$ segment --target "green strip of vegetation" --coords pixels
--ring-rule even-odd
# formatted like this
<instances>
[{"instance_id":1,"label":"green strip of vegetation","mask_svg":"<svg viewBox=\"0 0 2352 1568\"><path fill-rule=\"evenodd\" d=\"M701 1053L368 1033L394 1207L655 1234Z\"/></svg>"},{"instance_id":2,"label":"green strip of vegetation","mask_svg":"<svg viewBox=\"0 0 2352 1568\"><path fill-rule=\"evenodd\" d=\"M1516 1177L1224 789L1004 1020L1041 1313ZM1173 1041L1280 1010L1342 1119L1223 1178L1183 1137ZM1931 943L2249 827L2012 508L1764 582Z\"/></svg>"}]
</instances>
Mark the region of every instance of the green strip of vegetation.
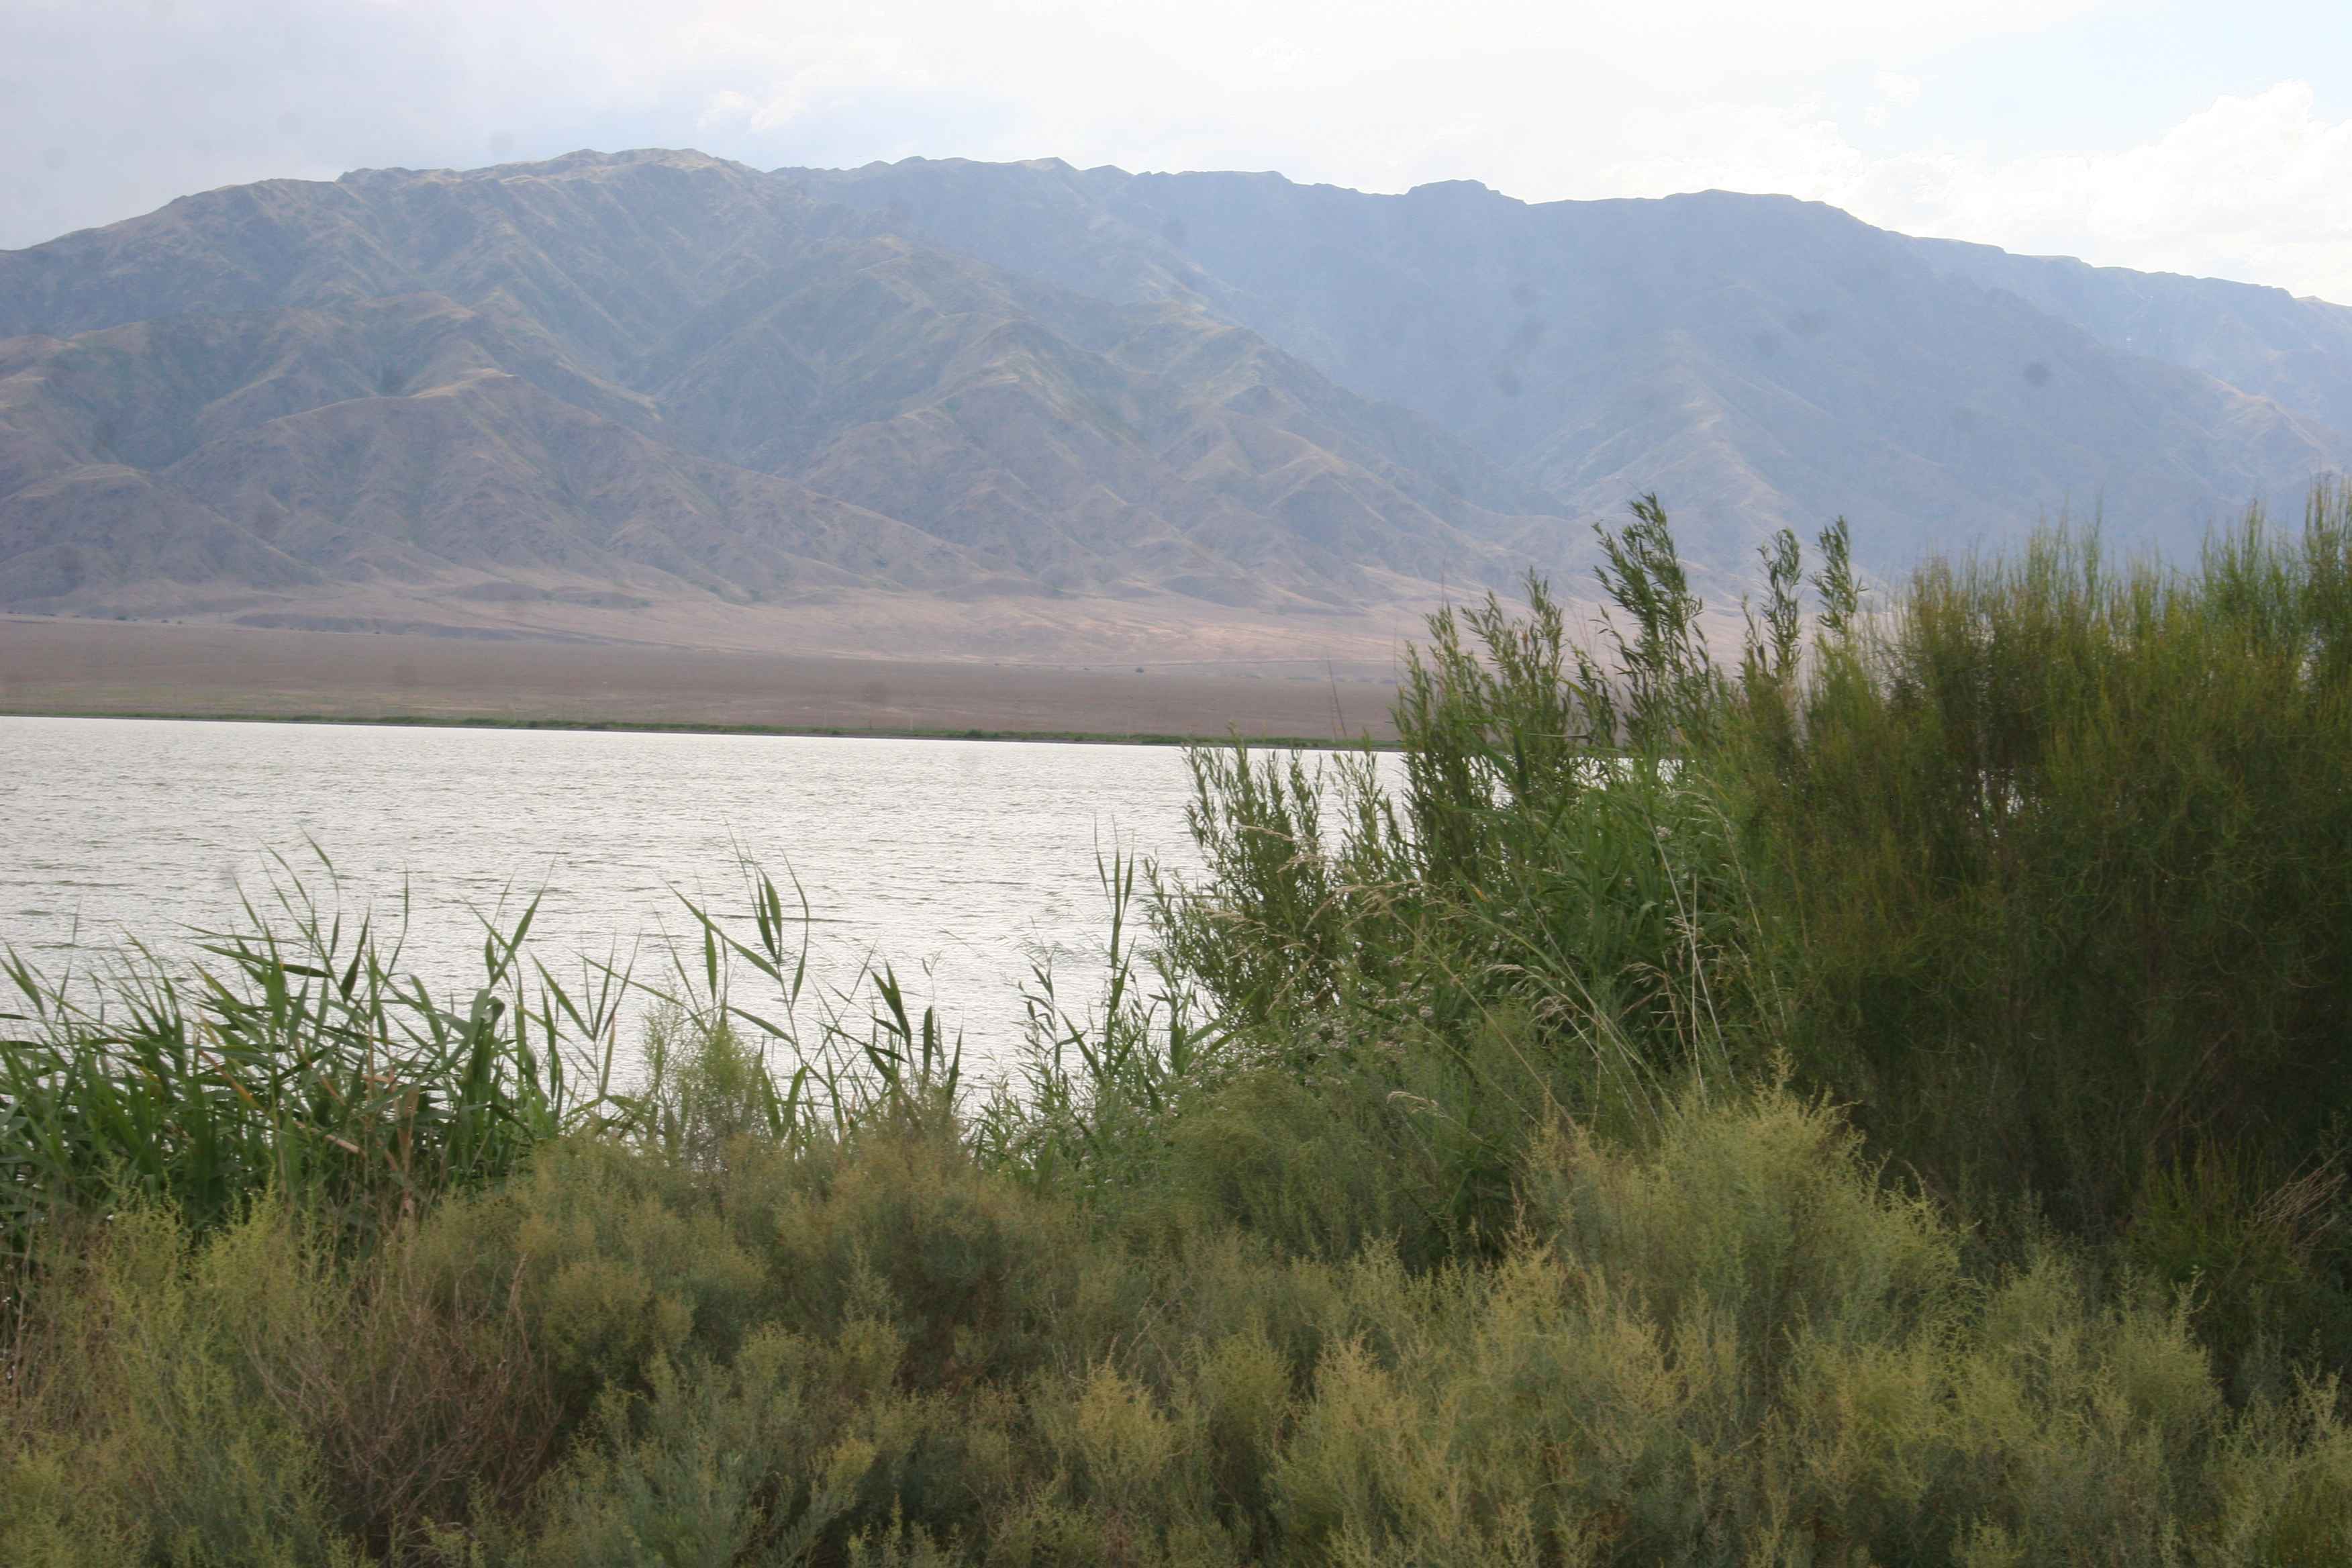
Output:
<instances>
[{"instance_id":1,"label":"green strip of vegetation","mask_svg":"<svg viewBox=\"0 0 2352 1568\"><path fill-rule=\"evenodd\" d=\"M401 975L394 931L341 929L286 886L181 973L135 952L97 974L44 975L16 959L0 1086L0 1226L10 1258L0 1384L0 1560L12 1563L2292 1564L2352 1562L2352 1239L2342 1222L2352 994L2352 498L2323 490L2297 538L2250 519L2186 573L2111 561L2078 536L1865 591L1833 526L1810 574L1795 538L1773 540L1744 647L1716 659L1655 502L1601 542L1615 620L1594 648L1572 645L1550 595L1436 617L1400 692L1401 771L1223 746L1192 751L1197 879L1108 862L1109 985L1080 1004L1030 975L1027 1048L1004 1082L975 1083L936 1013L914 1014L887 966L847 1005L809 994L803 907L754 869L740 916L704 908L658 973L541 965L522 918L485 933L481 984L446 998Z\"/></svg>"}]
</instances>

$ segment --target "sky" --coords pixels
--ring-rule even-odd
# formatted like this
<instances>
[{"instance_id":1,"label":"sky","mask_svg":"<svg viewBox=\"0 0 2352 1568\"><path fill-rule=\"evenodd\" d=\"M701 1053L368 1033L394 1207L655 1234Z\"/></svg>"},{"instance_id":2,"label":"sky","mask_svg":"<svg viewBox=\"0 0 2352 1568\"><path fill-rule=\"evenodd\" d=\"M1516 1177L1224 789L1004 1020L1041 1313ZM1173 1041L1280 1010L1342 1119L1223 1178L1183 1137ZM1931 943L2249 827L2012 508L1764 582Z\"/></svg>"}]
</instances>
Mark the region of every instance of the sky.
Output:
<instances>
[{"instance_id":1,"label":"sky","mask_svg":"<svg viewBox=\"0 0 2352 1568\"><path fill-rule=\"evenodd\" d=\"M2333 0L0 0L0 249L131 216L192 191L269 177L330 178L354 167L480 166L593 147L689 146L758 166L842 166L910 156L1063 160L1137 170L1251 169L1380 192L1465 177L1529 202L1728 188L1822 199L1887 227L2119 266L2231 278L2352 303L2352 2Z\"/></svg>"}]
</instances>

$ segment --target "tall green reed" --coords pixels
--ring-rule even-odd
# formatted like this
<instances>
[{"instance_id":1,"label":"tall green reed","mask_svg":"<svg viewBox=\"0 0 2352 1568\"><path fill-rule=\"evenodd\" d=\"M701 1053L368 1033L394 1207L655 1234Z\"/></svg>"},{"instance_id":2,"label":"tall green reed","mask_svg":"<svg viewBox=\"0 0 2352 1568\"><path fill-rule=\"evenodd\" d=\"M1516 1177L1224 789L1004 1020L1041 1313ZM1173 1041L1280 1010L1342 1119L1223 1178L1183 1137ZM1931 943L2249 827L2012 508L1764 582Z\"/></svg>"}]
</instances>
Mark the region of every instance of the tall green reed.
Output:
<instances>
[{"instance_id":1,"label":"tall green reed","mask_svg":"<svg viewBox=\"0 0 2352 1568\"><path fill-rule=\"evenodd\" d=\"M95 1211L133 1198L169 1199L202 1226L221 1221L264 1187L300 1194L346 1226L367 1230L439 1192L500 1178L538 1142L595 1118L608 1107L619 1005L629 977L607 965L569 986L525 955L537 898L507 918L485 916L478 981L441 994L397 969L407 908L389 932L370 918L348 926L281 858L261 898L240 897L241 923L198 937L194 960L182 963L140 945L96 969L49 977L13 949L0 963L12 994L0 1040L0 1246L20 1259L45 1217L59 1209Z\"/></svg>"}]
</instances>

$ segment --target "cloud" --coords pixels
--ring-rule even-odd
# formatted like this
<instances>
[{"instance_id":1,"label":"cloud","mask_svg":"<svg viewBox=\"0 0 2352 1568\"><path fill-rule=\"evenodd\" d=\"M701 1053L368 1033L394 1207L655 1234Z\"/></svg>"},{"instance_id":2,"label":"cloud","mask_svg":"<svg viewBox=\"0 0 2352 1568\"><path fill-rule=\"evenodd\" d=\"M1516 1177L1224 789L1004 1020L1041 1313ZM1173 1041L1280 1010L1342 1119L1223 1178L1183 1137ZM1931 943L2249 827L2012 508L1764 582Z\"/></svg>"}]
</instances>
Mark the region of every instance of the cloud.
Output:
<instances>
[{"instance_id":1,"label":"cloud","mask_svg":"<svg viewBox=\"0 0 2352 1568\"><path fill-rule=\"evenodd\" d=\"M1995 158L1978 146L1934 145L1882 154L1862 151L1819 100L1793 105L1730 102L1644 108L1628 116L1624 149L1577 195L1650 195L1708 188L1765 191L1830 202L1870 222L1905 232L1977 240L2024 252L2076 256L2097 264L2243 279L2352 304L2352 122L2322 117L2310 84L2288 80L2250 96L2224 96L2156 137L2122 148Z\"/></svg>"},{"instance_id":2,"label":"cloud","mask_svg":"<svg viewBox=\"0 0 2352 1568\"><path fill-rule=\"evenodd\" d=\"M1874 78L1875 100L1864 112L1864 124L1874 129L1883 128L1890 122L1896 110L1908 108L1916 103L1925 86L1919 78L1893 71L1880 70Z\"/></svg>"},{"instance_id":3,"label":"cloud","mask_svg":"<svg viewBox=\"0 0 2352 1568\"><path fill-rule=\"evenodd\" d=\"M1999 163L1958 151L1928 150L1864 166L1822 194L1874 221L1911 231L1980 239L2015 249L2075 254L2104 264L2240 277L2352 303L2352 122L2321 117L2310 84L2287 80L2250 97L2224 96L2152 141L2111 152L2047 153Z\"/></svg>"},{"instance_id":4,"label":"cloud","mask_svg":"<svg viewBox=\"0 0 2352 1568\"><path fill-rule=\"evenodd\" d=\"M733 128L758 134L784 131L814 116L835 112L883 93L898 96L924 92L939 85L936 71L929 62L914 58L897 37L866 35L832 37L804 47L798 58L773 68L753 93L729 87L709 94L696 123L706 128Z\"/></svg>"}]
</instances>

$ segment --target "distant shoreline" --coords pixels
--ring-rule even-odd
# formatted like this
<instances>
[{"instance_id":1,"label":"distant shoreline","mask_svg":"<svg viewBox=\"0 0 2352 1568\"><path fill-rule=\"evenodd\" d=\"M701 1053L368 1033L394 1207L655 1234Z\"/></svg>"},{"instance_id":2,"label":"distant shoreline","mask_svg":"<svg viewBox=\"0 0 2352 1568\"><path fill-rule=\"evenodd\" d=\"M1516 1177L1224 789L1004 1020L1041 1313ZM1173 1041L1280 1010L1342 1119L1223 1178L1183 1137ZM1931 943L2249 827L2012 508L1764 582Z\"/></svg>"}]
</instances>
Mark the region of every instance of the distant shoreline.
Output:
<instances>
[{"instance_id":1,"label":"distant shoreline","mask_svg":"<svg viewBox=\"0 0 2352 1568\"><path fill-rule=\"evenodd\" d=\"M896 728L879 729L745 724L718 722L302 713L86 710L0 708L0 718L21 718L477 730L530 731L596 733L698 734L803 738L986 742L1167 747L1231 744L1237 741L1253 748L1314 751L1397 750L1394 741L1278 735Z\"/></svg>"},{"instance_id":2,"label":"distant shoreline","mask_svg":"<svg viewBox=\"0 0 2352 1568\"><path fill-rule=\"evenodd\" d=\"M897 660L814 652L462 640L423 636L0 617L0 714L553 730L1008 740L1164 745L1247 738L1256 744L1327 746L1393 740L1394 668L1267 660L1204 668L1097 662L1077 666L930 658Z\"/></svg>"}]
</instances>

